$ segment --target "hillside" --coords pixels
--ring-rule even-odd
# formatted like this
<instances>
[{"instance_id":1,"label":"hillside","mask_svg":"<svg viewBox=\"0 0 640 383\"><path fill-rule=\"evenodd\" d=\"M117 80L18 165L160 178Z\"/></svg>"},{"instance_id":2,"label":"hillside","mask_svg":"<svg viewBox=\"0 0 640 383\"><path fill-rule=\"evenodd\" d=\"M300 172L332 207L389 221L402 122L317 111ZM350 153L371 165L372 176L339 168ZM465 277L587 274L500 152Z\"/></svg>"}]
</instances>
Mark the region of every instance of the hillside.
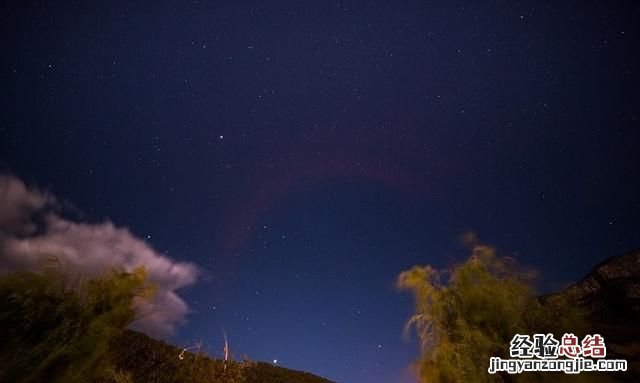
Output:
<instances>
[{"instance_id":1,"label":"hillside","mask_svg":"<svg viewBox=\"0 0 640 383\"><path fill-rule=\"evenodd\" d=\"M583 279L561 292L541 297L543 303L557 296L563 296L586 311L591 325L591 332L601 334L605 339L607 347L607 357L626 359L629 364L629 373L624 376L634 382L640 381L640 321L640 250L634 250L623 255L609 258L593 268Z\"/></svg>"},{"instance_id":2,"label":"hillside","mask_svg":"<svg viewBox=\"0 0 640 383\"><path fill-rule=\"evenodd\" d=\"M202 354L197 355L189 352L184 353L184 359L179 359L181 349L132 330L127 330L110 346L110 357L118 376L122 378L128 374L132 381L139 382L166 383L208 383L212 382L229 383L250 383L254 382L267 383L333 383L326 379L307 373L288 369L261 362L228 362L226 368L223 361L210 358Z\"/></svg>"}]
</instances>

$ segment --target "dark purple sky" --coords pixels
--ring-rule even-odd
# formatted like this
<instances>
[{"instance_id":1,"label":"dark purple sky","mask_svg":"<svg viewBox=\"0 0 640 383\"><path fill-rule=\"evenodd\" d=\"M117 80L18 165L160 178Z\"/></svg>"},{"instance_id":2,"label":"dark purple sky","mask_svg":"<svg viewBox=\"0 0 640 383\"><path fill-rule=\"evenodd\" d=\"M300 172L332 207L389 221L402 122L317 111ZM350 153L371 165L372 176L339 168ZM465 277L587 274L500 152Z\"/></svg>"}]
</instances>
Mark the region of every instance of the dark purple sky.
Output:
<instances>
[{"instance_id":1,"label":"dark purple sky","mask_svg":"<svg viewBox=\"0 0 640 383\"><path fill-rule=\"evenodd\" d=\"M417 354L415 345L402 341L402 327L411 310L411 298L393 291L394 277L416 263L445 266L468 255L456 238L467 230L541 271L539 290L548 291L575 280L604 258L640 246L638 223L640 216L640 8L636 1L406 2L158 2L19 2L1 6L2 53L0 70L0 164L8 171L75 204L86 222L114 221L176 260L195 262L204 273L199 282L181 293L194 312L171 340L179 344L202 338L215 355L221 353L221 327L226 328L234 353L317 373L344 383L402 382L408 365Z\"/></svg>"}]
</instances>

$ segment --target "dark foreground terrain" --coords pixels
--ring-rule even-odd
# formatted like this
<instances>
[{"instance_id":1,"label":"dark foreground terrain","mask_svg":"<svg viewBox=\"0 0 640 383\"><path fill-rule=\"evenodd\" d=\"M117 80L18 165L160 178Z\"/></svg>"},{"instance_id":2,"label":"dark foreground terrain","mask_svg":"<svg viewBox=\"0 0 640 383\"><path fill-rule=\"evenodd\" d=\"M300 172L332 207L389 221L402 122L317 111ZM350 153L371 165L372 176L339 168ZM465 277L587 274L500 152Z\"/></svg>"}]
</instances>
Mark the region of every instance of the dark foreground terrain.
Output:
<instances>
[{"instance_id":1,"label":"dark foreground terrain","mask_svg":"<svg viewBox=\"0 0 640 383\"><path fill-rule=\"evenodd\" d=\"M591 272L581 280L559 293L540 298L544 301L559 295L564 296L586 311L591 327L590 332L601 334L605 339L608 359L627 359L629 371L625 373L617 373L612 376L625 382L640 382L640 250L634 250L623 255L609 258L593 268Z\"/></svg>"},{"instance_id":2,"label":"dark foreground terrain","mask_svg":"<svg viewBox=\"0 0 640 383\"><path fill-rule=\"evenodd\" d=\"M97 383L211 383L333 383L329 380L304 372L296 371L266 363L247 360L226 362L208 357L205 353L182 352L182 349L131 330L123 330L131 314L129 303L118 304L122 299L108 300L111 295L103 293L129 292L128 284L138 274L116 273L96 285L91 282L86 296L74 296L69 289L56 289L62 280L54 276L25 273L5 277L0 285L2 309L0 313L0 382L40 382L45 377L50 381L70 381L66 376L87 376L82 381L93 381ZM627 359L629 371L610 374L597 373L597 379L606 377L615 382L640 382L640 261L640 249L610 258L599 264L583 279L560 292L540 297L543 304L556 298L565 298L585 311L590 327L587 332L601 334L605 339L608 359ZM102 304L110 302L111 306L106 310ZM576 382L587 376L576 376ZM115 334L108 339L105 334Z\"/></svg>"},{"instance_id":3,"label":"dark foreground terrain","mask_svg":"<svg viewBox=\"0 0 640 383\"><path fill-rule=\"evenodd\" d=\"M225 364L223 360L212 359L202 354L184 352L184 359L179 358L182 349L154 339L136 331L128 330L112 344L110 351L116 374L129 375L125 378L135 382L170 383L203 383L207 382L236 383L252 382L269 383L333 383L328 380L308 373L292 370L262 362L245 361L241 362L230 361Z\"/></svg>"}]
</instances>

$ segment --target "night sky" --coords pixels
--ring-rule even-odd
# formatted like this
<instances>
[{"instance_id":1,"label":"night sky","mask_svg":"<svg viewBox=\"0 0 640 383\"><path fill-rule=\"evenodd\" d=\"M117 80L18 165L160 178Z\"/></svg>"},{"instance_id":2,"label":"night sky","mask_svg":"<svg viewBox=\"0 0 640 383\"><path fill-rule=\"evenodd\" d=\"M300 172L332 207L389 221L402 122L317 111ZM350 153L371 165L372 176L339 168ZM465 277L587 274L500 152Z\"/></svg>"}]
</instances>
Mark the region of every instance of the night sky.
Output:
<instances>
[{"instance_id":1,"label":"night sky","mask_svg":"<svg viewBox=\"0 0 640 383\"><path fill-rule=\"evenodd\" d=\"M186 346L202 338L211 356L222 356L222 327L227 332L233 353L315 373L344 383L409 382L408 366L418 354L416 343L402 339L403 326L412 309L411 297L394 290L394 278L415 263L444 267L469 256L458 237L471 229L484 241L539 271L538 290L543 293L568 285L607 257L640 247L640 6L635 1L405 2L206 2L15 2L0 7L3 54L0 60L0 164L3 173L56 196L63 217L90 225L111 221L174 261L194 263L199 271L198 281L178 290L191 312L168 340Z\"/></svg>"}]
</instances>

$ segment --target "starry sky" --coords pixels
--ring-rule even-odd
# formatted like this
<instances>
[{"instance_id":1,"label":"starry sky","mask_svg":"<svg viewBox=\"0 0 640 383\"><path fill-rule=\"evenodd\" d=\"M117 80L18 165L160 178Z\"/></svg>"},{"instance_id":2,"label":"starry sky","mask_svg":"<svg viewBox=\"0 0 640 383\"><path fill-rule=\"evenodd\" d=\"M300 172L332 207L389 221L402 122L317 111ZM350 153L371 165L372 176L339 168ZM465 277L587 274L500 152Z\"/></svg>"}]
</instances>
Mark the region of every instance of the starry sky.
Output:
<instances>
[{"instance_id":1,"label":"starry sky","mask_svg":"<svg viewBox=\"0 0 640 383\"><path fill-rule=\"evenodd\" d=\"M190 308L187 320L168 340L183 346L202 339L210 355L221 356L223 328L238 359L241 355L319 374L343 383L410 382L408 366L418 354L415 342L402 339L402 328L412 309L412 298L393 289L396 274L418 263L444 267L469 255L458 236L472 229L481 239L540 271L538 290L546 293L577 280L603 259L639 247L640 191L640 7L635 1L421 1L267 2L205 0L186 2L42 2L22 1L3 4L0 13L3 52L0 62L0 167L30 185L55 194L79 223L111 222L128 230L162 255L198 266L199 280L178 292Z\"/></svg>"}]
</instances>

